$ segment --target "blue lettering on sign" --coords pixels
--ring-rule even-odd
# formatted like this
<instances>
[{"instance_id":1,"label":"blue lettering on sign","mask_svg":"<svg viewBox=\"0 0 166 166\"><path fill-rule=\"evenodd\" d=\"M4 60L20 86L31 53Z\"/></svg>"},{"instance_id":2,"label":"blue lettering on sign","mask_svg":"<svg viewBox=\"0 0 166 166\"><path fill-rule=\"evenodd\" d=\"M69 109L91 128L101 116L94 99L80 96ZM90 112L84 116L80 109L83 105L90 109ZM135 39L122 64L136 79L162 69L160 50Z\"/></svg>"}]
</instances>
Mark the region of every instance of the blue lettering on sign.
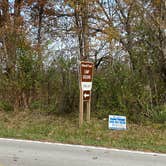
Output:
<instances>
[{"instance_id":1,"label":"blue lettering on sign","mask_svg":"<svg viewBox=\"0 0 166 166\"><path fill-rule=\"evenodd\" d=\"M110 123L120 123L125 124L126 123L125 119L114 119L116 120L110 119Z\"/></svg>"}]
</instances>

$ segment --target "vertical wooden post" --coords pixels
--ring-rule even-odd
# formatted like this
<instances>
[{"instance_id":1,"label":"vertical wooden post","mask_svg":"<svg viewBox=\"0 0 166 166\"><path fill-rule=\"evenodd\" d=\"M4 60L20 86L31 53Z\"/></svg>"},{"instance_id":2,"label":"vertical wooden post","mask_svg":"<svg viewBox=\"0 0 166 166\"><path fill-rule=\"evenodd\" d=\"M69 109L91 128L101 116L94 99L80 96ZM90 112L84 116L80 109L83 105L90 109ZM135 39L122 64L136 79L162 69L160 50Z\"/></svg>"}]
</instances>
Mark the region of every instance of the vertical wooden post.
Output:
<instances>
[{"instance_id":1,"label":"vertical wooden post","mask_svg":"<svg viewBox=\"0 0 166 166\"><path fill-rule=\"evenodd\" d=\"M80 98L79 111L79 127L81 127L83 123L83 110L84 112L83 108L84 110L83 105L83 91L81 87L80 90Z\"/></svg>"},{"instance_id":2,"label":"vertical wooden post","mask_svg":"<svg viewBox=\"0 0 166 166\"><path fill-rule=\"evenodd\" d=\"M87 115L86 113L86 118L87 122L90 122L90 117L91 101L91 97L92 81L93 67L93 63L91 62L81 62L80 69L80 83L79 81L80 89L80 94L79 111L79 127L81 127L83 123L84 115L84 106L86 111Z\"/></svg>"},{"instance_id":3,"label":"vertical wooden post","mask_svg":"<svg viewBox=\"0 0 166 166\"><path fill-rule=\"evenodd\" d=\"M86 105L87 103L87 117L86 118L88 123L90 123L90 119L91 107L91 96L90 98L87 102Z\"/></svg>"}]
</instances>

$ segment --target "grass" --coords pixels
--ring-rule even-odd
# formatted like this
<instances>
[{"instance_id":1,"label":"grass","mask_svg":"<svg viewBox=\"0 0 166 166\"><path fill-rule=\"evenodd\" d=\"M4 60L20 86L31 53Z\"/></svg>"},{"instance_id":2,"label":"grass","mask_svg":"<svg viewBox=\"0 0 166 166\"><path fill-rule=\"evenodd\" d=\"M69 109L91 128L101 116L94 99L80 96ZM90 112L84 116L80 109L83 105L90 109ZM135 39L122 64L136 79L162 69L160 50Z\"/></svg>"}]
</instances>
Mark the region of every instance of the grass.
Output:
<instances>
[{"instance_id":1,"label":"grass","mask_svg":"<svg viewBox=\"0 0 166 166\"><path fill-rule=\"evenodd\" d=\"M151 124L145 125L127 124L127 131L116 131L108 130L107 120L101 120L93 118L92 119L90 124L85 123L81 128L78 128L78 117L74 115L67 116L49 115L44 114L40 112L15 112L5 113L0 110L0 137L11 138L25 139L45 141L56 142L68 143L73 144L90 145L107 147L123 149L140 150L166 153L166 124Z\"/></svg>"}]
</instances>

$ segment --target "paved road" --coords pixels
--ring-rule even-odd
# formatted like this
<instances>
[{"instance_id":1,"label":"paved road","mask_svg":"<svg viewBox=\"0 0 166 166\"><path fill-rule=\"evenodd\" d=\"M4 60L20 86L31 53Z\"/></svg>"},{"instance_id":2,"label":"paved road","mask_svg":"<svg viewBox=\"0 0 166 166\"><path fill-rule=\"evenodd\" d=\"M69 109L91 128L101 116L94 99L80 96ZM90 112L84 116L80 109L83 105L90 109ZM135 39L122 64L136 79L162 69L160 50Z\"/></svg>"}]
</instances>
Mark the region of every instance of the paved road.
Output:
<instances>
[{"instance_id":1,"label":"paved road","mask_svg":"<svg viewBox=\"0 0 166 166\"><path fill-rule=\"evenodd\" d=\"M145 153L141 152L121 151L113 149L100 148L90 147L77 146L57 144L46 143L34 142L30 141L2 139L0 137L0 166L166 166L166 154Z\"/></svg>"}]
</instances>

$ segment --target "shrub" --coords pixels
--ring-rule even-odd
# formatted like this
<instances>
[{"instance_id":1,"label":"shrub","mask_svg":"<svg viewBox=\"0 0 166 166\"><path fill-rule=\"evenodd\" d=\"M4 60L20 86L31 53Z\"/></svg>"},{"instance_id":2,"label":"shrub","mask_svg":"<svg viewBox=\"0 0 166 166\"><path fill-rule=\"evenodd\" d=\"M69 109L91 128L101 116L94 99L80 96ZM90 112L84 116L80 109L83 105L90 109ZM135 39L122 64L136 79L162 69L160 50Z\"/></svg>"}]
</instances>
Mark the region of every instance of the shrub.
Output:
<instances>
[{"instance_id":1,"label":"shrub","mask_svg":"<svg viewBox=\"0 0 166 166\"><path fill-rule=\"evenodd\" d=\"M152 120L156 123L165 123L166 121L166 105L164 105L156 107L152 115Z\"/></svg>"},{"instance_id":2,"label":"shrub","mask_svg":"<svg viewBox=\"0 0 166 166\"><path fill-rule=\"evenodd\" d=\"M14 111L14 107L8 102L4 101L0 101L0 110L7 112L9 112Z\"/></svg>"}]
</instances>

